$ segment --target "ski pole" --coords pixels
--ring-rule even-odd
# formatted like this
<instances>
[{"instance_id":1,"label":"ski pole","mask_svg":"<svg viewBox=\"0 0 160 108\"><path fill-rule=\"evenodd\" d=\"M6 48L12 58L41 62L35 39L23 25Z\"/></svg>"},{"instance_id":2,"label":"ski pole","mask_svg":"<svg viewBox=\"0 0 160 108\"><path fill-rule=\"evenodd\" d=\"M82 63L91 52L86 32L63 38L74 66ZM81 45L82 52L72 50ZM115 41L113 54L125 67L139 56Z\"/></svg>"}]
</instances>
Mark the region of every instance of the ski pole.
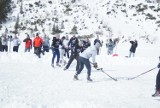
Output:
<instances>
[{"instance_id":1,"label":"ski pole","mask_svg":"<svg viewBox=\"0 0 160 108\"><path fill-rule=\"evenodd\" d=\"M130 78L128 78L128 80L132 80L139 77L140 76L141 76L157 68L158 67L155 67L151 69L138 75L134 77Z\"/></svg>"}]
</instances>

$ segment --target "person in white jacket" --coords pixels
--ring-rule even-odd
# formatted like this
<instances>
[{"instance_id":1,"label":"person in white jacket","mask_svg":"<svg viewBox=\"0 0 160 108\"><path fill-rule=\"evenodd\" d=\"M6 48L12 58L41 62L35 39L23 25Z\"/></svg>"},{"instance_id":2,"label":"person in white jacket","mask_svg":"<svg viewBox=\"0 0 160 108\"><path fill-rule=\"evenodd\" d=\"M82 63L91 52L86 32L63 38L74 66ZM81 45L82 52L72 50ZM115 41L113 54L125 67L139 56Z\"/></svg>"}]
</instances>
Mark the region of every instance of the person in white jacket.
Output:
<instances>
[{"instance_id":1,"label":"person in white jacket","mask_svg":"<svg viewBox=\"0 0 160 108\"><path fill-rule=\"evenodd\" d=\"M84 52L80 53L79 60L79 68L74 76L75 81L76 80L80 80L78 78L78 76L81 72L83 70L84 66L85 65L87 69L87 79L88 81L92 81L91 77L90 79L91 73L91 68L90 61L89 60L91 56L92 58L92 63L95 68L97 68L97 64L95 58L97 54L99 49L102 45L100 42L99 42L95 43L95 44L96 45L88 47Z\"/></svg>"},{"instance_id":2,"label":"person in white jacket","mask_svg":"<svg viewBox=\"0 0 160 108\"><path fill-rule=\"evenodd\" d=\"M15 35L12 41L13 43L13 52L18 52L19 48L19 46L21 43L20 39L16 36Z\"/></svg>"}]
</instances>

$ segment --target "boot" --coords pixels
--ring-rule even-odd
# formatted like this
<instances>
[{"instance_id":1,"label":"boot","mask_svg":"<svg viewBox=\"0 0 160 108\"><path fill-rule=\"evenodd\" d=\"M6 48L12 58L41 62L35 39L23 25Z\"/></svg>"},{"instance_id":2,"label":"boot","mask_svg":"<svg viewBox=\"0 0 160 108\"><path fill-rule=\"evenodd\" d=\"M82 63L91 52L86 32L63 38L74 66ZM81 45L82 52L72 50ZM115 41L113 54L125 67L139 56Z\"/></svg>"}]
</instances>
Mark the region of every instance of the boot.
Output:
<instances>
[{"instance_id":1,"label":"boot","mask_svg":"<svg viewBox=\"0 0 160 108\"><path fill-rule=\"evenodd\" d=\"M89 77L87 77L87 81L94 81Z\"/></svg>"},{"instance_id":2,"label":"boot","mask_svg":"<svg viewBox=\"0 0 160 108\"><path fill-rule=\"evenodd\" d=\"M160 91L156 90L156 92L151 96L154 97L160 96Z\"/></svg>"},{"instance_id":3,"label":"boot","mask_svg":"<svg viewBox=\"0 0 160 108\"><path fill-rule=\"evenodd\" d=\"M78 75L74 75L74 80L79 80L78 77Z\"/></svg>"},{"instance_id":4,"label":"boot","mask_svg":"<svg viewBox=\"0 0 160 108\"><path fill-rule=\"evenodd\" d=\"M54 64L52 64L51 65L54 69Z\"/></svg>"},{"instance_id":5,"label":"boot","mask_svg":"<svg viewBox=\"0 0 160 108\"><path fill-rule=\"evenodd\" d=\"M57 66L61 67L62 66L58 64L60 63L56 63L56 67Z\"/></svg>"}]
</instances>

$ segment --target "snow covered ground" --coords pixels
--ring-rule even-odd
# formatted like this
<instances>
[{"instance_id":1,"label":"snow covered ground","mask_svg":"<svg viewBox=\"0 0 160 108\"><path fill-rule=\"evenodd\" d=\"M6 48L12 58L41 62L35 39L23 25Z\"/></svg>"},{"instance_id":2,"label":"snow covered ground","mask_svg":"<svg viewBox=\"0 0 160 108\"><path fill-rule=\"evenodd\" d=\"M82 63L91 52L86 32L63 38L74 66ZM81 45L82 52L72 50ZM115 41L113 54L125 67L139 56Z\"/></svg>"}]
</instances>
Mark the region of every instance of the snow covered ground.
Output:
<instances>
[{"instance_id":1,"label":"snow covered ground","mask_svg":"<svg viewBox=\"0 0 160 108\"><path fill-rule=\"evenodd\" d=\"M79 34L83 35L89 32L91 34L98 30L98 31L103 32L104 43L106 41L105 37L108 35L108 31L103 31L101 26L107 26L111 28L114 37L120 37L125 36L126 39L135 36L134 38L138 39L138 47L134 58L125 58L129 53L130 43L125 41L123 44L121 39L117 47L117 57L108 56L105 45L103 45L100 55L97 56L97 60L99 67L102 67L104 71L119 80L116 82L100 71L98 71L93 68L91 78L93 79L93 83L88 83L86 79L87 74L85 68L79 76L80 81L74 81L73 76L75 73L75 67L76 63L75 60L67 71L63 71L63 68L58 67L52 68L51 63L52 55L51 51L47 53L40 59L33 54L33 50L29 53L24 53L24 42L20 46L19 53L12 53L0 52L0 108L160 108L160 101L155 100L151 95L155 92L155 81L158 70L158 68L133 80L127 80L127 79L138 75L151 69L156 67L159 62L160 50L159 27L154 23L159 20L159 14L149 9L144 12L148 13L149 12L155 14L156 21L146 20L142 14L132 17L137 11L129 9L129 5L137 4L145 1L143 0L121 0L126 2L128 6L126 6L128 17L125 17L126 14L120 12L125 7L121 6L118 8L114 6L116 0L111 0L109 5L105 5L110 1L102 0L79 0L82 7L73 7L73 11L79 11L70 16L65 16L65 14L61 12L59 14L60 21L67 19L68 23L66 21L64 33L69 33L71 30L74 23L74 17L78 17L75 21L79 21L77 25L80 29L84 24L80 25L84 19L85 26L89 29L77 31ZM59 7L59 11L63 10L63 8L59 1L51 0L55 4L45 8L41 9L37 7L32 7L33 14L29 11L25 13L26 18L20 16L21 22L27 20L32 21L31 17L39 16L43 17L52 18L53 14L49 13L50 17L42 13L43 9L45 13L52 11L52 9ZM12 22L8 22L4 25L0 34L2 34L6 27L10 30L12 30L15 24L16 20ZM38 2L38 0L24 0L24 9L29 9L28 4L31 3ZM142 40L141 36L148 36L154 44L147 43ZM106 13L115 8L118 13L107 15ZM20 37L21 40L25 38L25 31L20 31ZM14 16L17 16L19 10L18 5L13 12ZM49 29L47 25L49 21L44 26L46 29L46 34ZM83 6L89 7L84 12ZM45 4L48 6L47 1L40 1ZM35 10L39 10L39 12L35 14ZM99 24L103 20L104 25ZM43 35L40 30L39 28L40 35ZM97 29L100 25L101 29ZM91 16L91 19L87 17ZM53 35L49 34L47 35L51 36ZM66 1L68 0L61 0Z\"/></svg>"},{"instance_id":2,"label":"snow covered ground","mask_svg":"<svg viewBox=\"0 0 160 108\"><path fill-rule=\"evenodd\" d=\"M63 72L63 68L58 67L52 68L51 65L51 61L52 55L51 51L47 53L40 59L31 52L29 53L24 53L23 50L24 46L20 46L20 53L9 53L1 52L0 55L0 108L159 108L160 104L160 101L154 100L157 99L150 96L154 93L155 87L155 80L158 69L152 71L133 80L127 80L127 78L133 77L138 75L144 72L157 66L158 62L159 62L158 57L160 53L159 44L147 44L140 40L138 48L137 47L136 57L132 58L124 58L129 52L130 45L127 41L126 43L119 42L117 49L117 53L120 56L114 57L106 55L106 50L105 45L102 47L101 54L97 56L98 65L103 68L105 72L119 80L116 82L103 73L92 68L92 73L91 77L94 81L92 83L88 83L86 79L86 69L79 75L80 81L74 81L73 76L75 73L75 66L76 62L73 62L71 66L68 70L64 71Z\"/></svg>"}]
</instances>

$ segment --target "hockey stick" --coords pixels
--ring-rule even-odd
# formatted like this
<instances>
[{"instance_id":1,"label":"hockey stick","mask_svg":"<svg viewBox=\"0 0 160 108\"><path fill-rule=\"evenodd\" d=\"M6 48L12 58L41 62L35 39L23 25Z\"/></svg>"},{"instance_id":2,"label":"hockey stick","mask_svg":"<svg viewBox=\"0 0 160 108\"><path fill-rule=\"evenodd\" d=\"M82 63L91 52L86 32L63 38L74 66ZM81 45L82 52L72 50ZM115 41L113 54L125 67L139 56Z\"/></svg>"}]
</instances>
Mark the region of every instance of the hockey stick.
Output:
<instances>
[{"instance_id":1,"label":"hockey stick","mask_svg":"<svg viewBox=\"0 0 160 108\"><path fill-rule=\"evenodd\" d=\"M134 77L130 78L128 78L128 80L132 80L139 77L140 76L141 76L157 68L158 67L155 67L151 69L138 75Z\"/></svg>"},{"instance_id":2,"label":"hockey stick","mask_svg":"<svg viewBox=\"0 0 160 108\"><path fill-rule=\"evenodd\" d=\"M115 78L114 78L105 72L104 72L103 68L98 68L102 71L101 72L105 74L109 77L115 81L119 81Z\"/></svg>"},{"instance_id":3,"label":"hockey stick","mask_svg":"<svg viewBox=\"0 0 160 108\"><path fill-rule=\"evenodd\" d=\"M96 70L100 70L101 72L105 74L109 77L115 81L119 81L118 80L114 78L105 72L104 73L103 68L96 68L93 66ZM91 61L90 63L93 65L93 63Z\"/></svg>"}]
</instances>

